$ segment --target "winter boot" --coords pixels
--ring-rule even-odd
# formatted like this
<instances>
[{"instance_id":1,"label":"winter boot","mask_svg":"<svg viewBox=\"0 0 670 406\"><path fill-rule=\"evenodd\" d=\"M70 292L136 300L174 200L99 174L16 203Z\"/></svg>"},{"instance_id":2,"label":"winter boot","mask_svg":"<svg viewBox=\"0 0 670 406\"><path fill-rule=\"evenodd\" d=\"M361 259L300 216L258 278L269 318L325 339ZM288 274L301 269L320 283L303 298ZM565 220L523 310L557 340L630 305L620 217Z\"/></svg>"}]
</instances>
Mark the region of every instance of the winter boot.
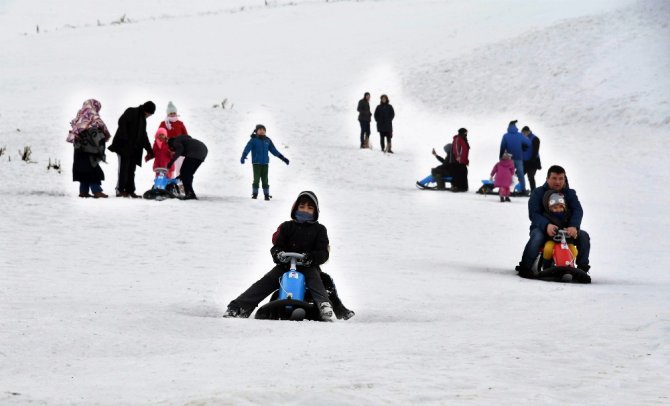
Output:
<instances>
[{"instance_id":1,"label":"winter boot","mask_svg":"<svg viewBox=\"0 0 670 406\"><path fill-rule=\"evenodd\" d=\"M252 199L257 199L258 195L258 188L256 187L252 187Z\"/></svg>"},{"instance_id":2,"label":"winter boot","mask_svg":"<svg viewBox=\"0 0 670 406\"><path fill-rule=\"evenodd\" d=\"M223 315L224 318L248 318L251 312L245 310L239 307L233 305L229 305L226 311Z\"/></svg>"},{"instance_id":3,"label":"winter boot","mask_svg":"<svg viewBox=\"0 0 670 406\"><path fill-rule=\"evenodd\" d=\"M505 202L511 202L510 198L508 197L510 196L506 196L505 198Z\"/></svg>"},{"instance_id":4,"label":"winter boot","mask_svg":"<svg viewBox=\"0 0 670 406\"><path fill-rule=\"evenodd\" d=\"M108 195L102 192L95 192L93 195L93 197L97 199L98 198L108 198Z\"/></svg>"},{"instance_id":5,"label":"winter boot","mask_svg":"<svg viewBox=\"0 0 670 406\"><path fill-rule=\"evenodd\" d=\"M320 304L319 309L322 321L332 322L333 312L332 305L328 302L324 302Z\"/></svg>"},{"instance_id":6,"label":"winter boot","mask_svg":"<svg viewBox=\"0 0 670 406\"><path fill-rule=\"evenodd\" d=\"M387 152L393 154L394 152L392 150L392 143L390 139L389 138L387 146L386 149L387 147Z\"/></svg>"},{"instance_id":7,"label":"winter boot","mask_svg":"<svg viewBox=\"0 0 670 406\"><path fill-rule=\"evenodd\" d=\"M365 138L364 143L364 148L369 148L370 150L371 146L369 142L369 136L368 134Z\"/></svg>"},{"instance_id":8,"label":"winter boot","mask_svg":"<svg viewBox=\"0 0 670 406\"><path fill-rule=\"evenodd\" d=\"M263 190L264 196L266 201L269 201L272 197L269 193L269 188L263 188Z\"/></svg>"},{"instance_id":9,"label":"winter boot","mask_svg":"<svg viewBox=\"0 0 670 406\"><path fill-rule=\"evenodd\" d=\"M504 202L503 203L505 202L505 197L501 196L500 197L500 202Z\"/></svg>"}]
</instances>

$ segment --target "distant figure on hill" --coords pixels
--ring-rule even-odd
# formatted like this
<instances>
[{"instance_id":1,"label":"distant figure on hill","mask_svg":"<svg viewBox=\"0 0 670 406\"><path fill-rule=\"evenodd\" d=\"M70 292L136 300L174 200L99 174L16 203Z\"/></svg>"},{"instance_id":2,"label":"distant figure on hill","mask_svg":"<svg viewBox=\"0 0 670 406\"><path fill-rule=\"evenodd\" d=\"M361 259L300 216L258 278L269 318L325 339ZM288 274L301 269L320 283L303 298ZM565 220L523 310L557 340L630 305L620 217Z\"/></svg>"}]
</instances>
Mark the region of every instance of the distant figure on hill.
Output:
<instances>
[{"instance_id":1,"label":"distant figure on hill","mask_svg":"<svg viewBox=\"0 0 670 406\"><path fill-rule=\"evenodd\" d=\"M467 138L468 136L468 131L464 128L459 128L457 135L454 135L452 145L452 152L455 162L453 166L453 177L451 191L454 192L464 192L468 191L468 171L470 146Z\"/></svg>"},{"instance_id":2,"label":"distant figure on hill","mask_svg":"<svg viewBox=\"0 0 670 406\"><path fill-rule=\"evenodd\" d=\"M360 148L369 148L370 127L371 119L372 115L369 103L370 97L370 92L365 92L364 96L358 103L357 110L359 114L358 119L360 126L361 130L360 137Z\"/></svg>"},{"instance_id":3,"label":"distant figure on hill","mask_svg":"<svg viewBox=\"0 0 670 406\"><path fill-rule=\"evenodd\" d=\"M148 159L153 158L153 150L146 131L146 119L154 114L156 107L153 102L149 101L139 106L126 109L118 121L118 127L111 144L108 149L118 155L119 161L119 169L116 196L123 197L142 198L135 193L135 184L134 179L136 166L142 166L142 149L146 150Z\"/></svg>"},{"instance_id":4,"label":"distant figure on hill","mask_svg":"<svg viewBox=\"0 0 670 406\"><path fill-rule=\"evenodd\" d=\"M105 143L112 137L99 115L101 103L93 98L85 101L74 119L70 122L71 128L66 141L73 143L74 149L73 174L73 181L80 182L80 190L79 197L84 198L92 197L97 198L108 198L101 186L101 182L104 178L104 173L98 163L105 162ZM93 194L89 194L89 189Z\"/></svg>"},{"instance_id":5,"label":"distant figure on hill","mask_svg":"<svg viewBox=\"0 0 670 406\"><path fill-rule=\"evenodd\" d=\"M380 103L376 108L374 115L375 120L377 124L377 129L380 134L380 141L382 152L393 153L392 149L391 140L393 133L393 129L392 122L395 115L393 107L389 102L388 96L384 94L380 96ZM385 140L387 141L387 145L385 145Z\"/></svg>"},{"instance_id":6,"label":"distant figure on hill","mask_svg":"<svg viewBox=\"0 0 670 406\"><path fill-rule=\"evenodd\" d=\"M524 171L528 178L531 192L536 188L535 175L538 170L542 169L539 153L540 143L540 139L530 130L528 126L524 126L521 131L524 136L528 139L531 144L531 148L529 148L523 152L524 161L523 163Z\"/></svg>"},{"instance_id":7,"label":"distant figure on hill","mask_svg":"<svg viewBox=\"0 0 670 406\"><path fill-rule=\"evenodd\" d=\"M524 165L523 167L524 151L525 151L531 148L530 142L524 135L520 133L516 125L517 120L514 120L509 123L507 132L503 136L501 141L499 159L500 159L505 151L509 152L511 154L519 181L522 193L525 194L527 193L525 186L524 175Z\"/></svg>"}]
</instances>

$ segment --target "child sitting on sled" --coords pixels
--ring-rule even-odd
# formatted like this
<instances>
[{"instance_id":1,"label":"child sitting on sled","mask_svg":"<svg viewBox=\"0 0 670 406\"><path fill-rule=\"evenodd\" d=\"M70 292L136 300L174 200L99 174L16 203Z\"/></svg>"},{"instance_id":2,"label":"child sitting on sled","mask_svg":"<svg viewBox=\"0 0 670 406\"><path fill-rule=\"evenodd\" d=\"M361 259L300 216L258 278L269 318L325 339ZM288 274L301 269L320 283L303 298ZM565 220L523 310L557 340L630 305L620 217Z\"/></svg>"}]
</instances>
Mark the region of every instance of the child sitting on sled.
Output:
<instances>
[{"instance_id":1,"label":"child sitting on sled","mask_svg":"<svg viewBox=\"0 0 670 406\"><path fill-rule=\"evenodd\" d=\"M554 225L559 229L566 228L569 221L570 216L563 193L550 190L545 193L543 200L545 211L544 216ZM548 266L552 259L554 246L557 243L552 239L550 239L545 243L543 251L544 267ZM578 251L574 243L572 243L573 239L569 237L568 242L568 246L575 260L577 259Z\"/></svg>"},{"instance_id":2,"label":"child sitting on sled","mask_svg":"<svg viewBox=\"0 0 670 406\"><path fill-rule=\"evenodd\" d=\"M291 220L282 223L272 237L273 246L270 251L276 266L235 299L230 302L223 317L248 317L263 299L279 288L279 279L287 270L287 265L280 260L284 252L297 252L306 254L299 271L305 276L307 286L320 313L322 320L332 322L333 310L330 301L335 307L334 311L337 318L349 319L355 313L344 306L338 296L331 277L321 271L320 266L329 259L329 241L326 227L318 222L319 211L317 198L312 191L302 191L291 208Z\"/></svg>"},{"instance_id":3,"label":"child sitting on sled","mask_svg":"<svg viewBox=\"0 0 670 406\"><path fill-rule=\"evenodd\" d=\"M512 155L505 150L500 161L494 165L490 175L491 176L490 180L494 182L494 187L498 187L499 189L500 202L511 202L510 197L510 189L513 183L513 178L515 170L514 163L512 160Z\"/></svg>"}]
</instances>

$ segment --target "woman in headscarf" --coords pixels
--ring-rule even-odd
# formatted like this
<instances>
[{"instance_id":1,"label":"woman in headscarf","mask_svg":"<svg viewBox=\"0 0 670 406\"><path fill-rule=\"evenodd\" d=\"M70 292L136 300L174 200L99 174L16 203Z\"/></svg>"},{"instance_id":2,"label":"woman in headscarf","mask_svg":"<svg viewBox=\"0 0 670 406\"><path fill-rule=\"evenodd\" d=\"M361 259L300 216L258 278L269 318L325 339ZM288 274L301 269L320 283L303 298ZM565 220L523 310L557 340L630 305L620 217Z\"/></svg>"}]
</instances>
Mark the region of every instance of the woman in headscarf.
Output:
<instances>
[{"instance_id":1,"label":"woman in headscarf","mask_svg":"<svg viewBox=\"0 0 670 406\"><path fill-rule=\"evenodd\" d=\"M79 197L84 198L90 197L99 198L107 198L101 187L101 182L105 177L99 162L105 162L105 143L112 137L99 115L101 103L93 98L84 102L76 117L70 122L71 128L66 141L73 143L74 147L73 176L73 181L80 182L80 192Z\"/></svg>"}]
</instances>

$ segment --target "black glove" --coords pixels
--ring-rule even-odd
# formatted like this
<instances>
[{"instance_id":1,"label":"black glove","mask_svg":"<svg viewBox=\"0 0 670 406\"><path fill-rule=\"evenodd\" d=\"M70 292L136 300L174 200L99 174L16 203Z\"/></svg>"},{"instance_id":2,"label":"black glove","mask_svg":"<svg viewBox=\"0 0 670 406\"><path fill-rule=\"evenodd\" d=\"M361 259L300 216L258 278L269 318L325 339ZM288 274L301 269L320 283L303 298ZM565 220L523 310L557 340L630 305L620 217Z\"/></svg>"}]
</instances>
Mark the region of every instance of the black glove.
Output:
<instances>
[{"instance_id":1,"label":"black glove","mask_svg":"<svg viewBox=\"0 0 670 406\"><path fill-rule=\"evenodd\" d=\"M283 157L282 160L286 165L289 165L289 159L285 157Z\"/></svg>"},{"instance_id":2,"label":"black glove","mask_svg":"<svg viewBox=\"0 0 670 406\"><path fill-rule=\"evenodd\" d=\"M303 259L301 261L304 267L305 266L307 267L311 266L313 262L313 258L311 254L309 253L305 253L302 255L304 255Z\"/></svg>"},{"instance_id":3,"label":"black glove","mask_svg":"<svg viewBox=\"0 0 670 406\"><path fill-rule=\"evenodd\" d=\"M280 264L285 262L284 251L278 250L272 254L273 260L276 264Z\"/></svg>"}]
</instances>

